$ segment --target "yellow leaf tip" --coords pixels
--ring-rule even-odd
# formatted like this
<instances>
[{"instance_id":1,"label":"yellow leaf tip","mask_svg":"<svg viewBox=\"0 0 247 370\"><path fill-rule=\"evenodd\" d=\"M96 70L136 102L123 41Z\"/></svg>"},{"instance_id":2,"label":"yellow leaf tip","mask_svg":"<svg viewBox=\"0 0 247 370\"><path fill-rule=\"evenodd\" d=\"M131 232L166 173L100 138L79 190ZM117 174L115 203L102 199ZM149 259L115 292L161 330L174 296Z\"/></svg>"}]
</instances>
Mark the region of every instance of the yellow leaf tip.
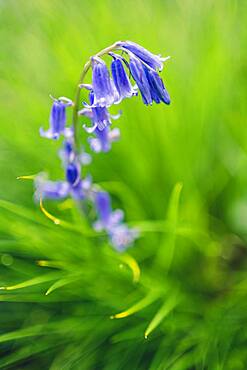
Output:
<instances>
[{"instance_id":1,"label":"yellow leaf tip","mask_svg":"<svg viewBox=\"0 0 247 370\"><path fill-rule=\"evenodd\" d=\"M130 315L129 314L127 311L122 312L111 316L109 317L112 319L119 319L124 318Z\"/></svg>"},{"instance_id":2,"label":"yellow leaf tip","mask_svg":"<svg viewBox=\"0 0 247 370\"><path fill-rule=\"evenodd\" d=\"M43 201L41 196L40 198L40 208L42 212L46 217L52 221L53 221L53 223L57 225L61 224L61 221L57 218L55 217L46 210L43 204Z\"/></svg>"},{"instance_id":3,"label":"yellow leaf tip","mask_svg":"<svg viewBox=\"0 0 247 370\"><path fill-rule=\"evenodd\" d=\"M46 261L42 260L38 260L37 262L36 260L36 264L43 267L44 266L46 266Z\"/></svg>"},{"instance_id":4,"label":"yellow leaf tip","mask_svg":"<svg viewBox=\"0 0 247 370\"><path fill-rule=\"evenodd\" d=\"M137 262L131 255L126 254L122 256L122 260L128 265L132 272L133 276L133 283L137 283L140 279L140 277L141 271L139 266Z\"/></svg>"},{"instance_id":5,"label":"yellow leaf tip","mask_svg":"<svg viewBox=\"0 0 247 370\"><path fill-rule=\"evenodd\" d=\"M21 179L28 180L34 180L36 176L37 175L26 175L22 176L19 176L15 178L18 180L23 180Z\"/></svg>"},{"instance_id":6,"label":"yellow leaf tip","mask_svg":"<svg viewBox=\"0 0 247 370\"><path fill-rule=\"evenodd\" d=\"M131 314L127 311L123 311L123 312L116 314L112 317L115 319L119 319L124 318L130 315Z\"/></svg>"}]
</instances>

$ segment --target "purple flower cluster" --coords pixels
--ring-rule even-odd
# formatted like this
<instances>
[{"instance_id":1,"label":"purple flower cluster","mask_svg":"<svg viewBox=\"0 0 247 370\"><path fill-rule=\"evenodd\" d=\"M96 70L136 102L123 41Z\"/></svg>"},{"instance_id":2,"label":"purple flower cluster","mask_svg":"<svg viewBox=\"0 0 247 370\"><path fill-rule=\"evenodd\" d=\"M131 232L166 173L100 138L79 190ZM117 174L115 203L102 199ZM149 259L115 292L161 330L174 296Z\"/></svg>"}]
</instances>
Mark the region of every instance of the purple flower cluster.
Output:
<instances>
[{"instance_id":1,"label":"purple flower cluster","mask_svg":"<svg viewBox=\"0 0 247 370\"><path fill-rule=\"evenodd\" d=\"M123 222L124 215L122 210L118 210L112 211L111 202L109 194L105 192L97 192L95 198L95 203L96 209L98 216L98 220L94 224L94 229L97 231L106 231L108 235L113 246L119 251L125 250L126 246L132 244L133 240L138 237L138 231L135 229L131 229L126 226Z\"/></svg>"},{"instance_id":2,"label":"purple flower cluster","mask_svg":"<svg viewBox=\"0 0 247 370\"><path fill-rule=\"evenodd\" d=\"M121 131L117 128L111 129L112 119L118 119L121 115L112 115L108 109L113 105L119 104L123 99L135 96L140 92L144 105L152 105L152 102L170 104L169 95L158 72L162 70L163 62L167 59L153 54L139 45L126 40L126 42L118 42L103 51L92 57L88 63L92 69L92 84L84 84L82 80L79 88L89 90L88 103L83 102L83 109L78 109L78 96L74 102L67 98L61 97L53 100L50 116L50 126L48 130L40 129L40 136L52 139L58 139L61 135L65 138L63 146L59 153L64 169L64 181L49 181L45 174L39 174L35 180L35 198L62 199L70 196L78 202L88 200L93 204L98 218L94 223L94 230L103 231L108 235L110 243L117 251L123 251L132 244L138 236L138 231L130 228L123 222L124 215L122 210L112 210L110 195L92 183L91 176L82 177L82 166L90 164L92 158L77 145L77 132L76 127L77 117L83 116L90 120L90 125L83 124L84 130L89 134L88 142L92 151L97 153L109 151L113 142L119 140ZM66 111L68 107L73 107L76 118L71 127L66 127ZM110 70L102 58L103 54L111 57ZM135 81L133 86L131 80Z\"/></svg>"}]
</instances>

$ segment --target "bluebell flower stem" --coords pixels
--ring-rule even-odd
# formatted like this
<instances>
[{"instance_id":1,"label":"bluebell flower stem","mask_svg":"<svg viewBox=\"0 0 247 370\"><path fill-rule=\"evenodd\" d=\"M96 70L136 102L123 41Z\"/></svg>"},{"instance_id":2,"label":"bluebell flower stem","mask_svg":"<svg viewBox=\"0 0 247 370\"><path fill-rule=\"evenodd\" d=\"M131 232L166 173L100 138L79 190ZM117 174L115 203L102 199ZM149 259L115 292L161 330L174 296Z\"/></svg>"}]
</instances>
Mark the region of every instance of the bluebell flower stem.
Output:
<instances>
[{"instance_id":1,"label":"bluebell flower stem","mask_svg":"<svg viewBox=\"0 0 247 370\"><path fill-rule=\"evenodd\" d=\"M88 61L85 65L81 74L76 91L73 110L73 120L74 136L74 140L76 149L79 151L80 148L78 130L78 113L80 100L80 96L81 88L78 86L83 82L86 75L91 66L91 61Z\"/></svg>"},{"instance_id":2,"label":"bluebell flower stem","mask_svg":"<svg viewBox=\"0 0 247 370\"><path fill-rule=\"evenodd\" d=\"M74 131L74 136L75 148L79 153L80 149L80 146L78 130L78 115L80 100L80 95L81 89L80 85L82 84L87 73L91 67L91 57L90 60L85 64L80 77L77 87L74 102L73 112L73 116L72 120ZM102 50L95 55L95 57L100 57L118 48L118 42L117 42L112 45Z\"/></svg>"}]
</instances>

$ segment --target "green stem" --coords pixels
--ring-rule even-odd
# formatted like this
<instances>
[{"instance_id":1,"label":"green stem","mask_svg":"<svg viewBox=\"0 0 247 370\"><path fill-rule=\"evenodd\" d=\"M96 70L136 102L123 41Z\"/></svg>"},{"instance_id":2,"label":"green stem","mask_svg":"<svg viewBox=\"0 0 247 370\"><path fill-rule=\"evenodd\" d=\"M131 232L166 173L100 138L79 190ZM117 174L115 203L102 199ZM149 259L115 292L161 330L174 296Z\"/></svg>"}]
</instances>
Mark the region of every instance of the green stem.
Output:
<instances>
[{"instance_id":1,"label":"green stem","mask_svg":"<svg viewBox=\"0 0 247 370\"><path fill-rule=\"evenodd\" d=\"M74 129L74 134L75 147L78 152L80 148L78 130L78 114L80 99L80 95L81 89L79 85L83 83L85 77L88 71L91 66L91 60L85 64L79 80L78 85L76 91L74 102L73 112L73 116L72 120Z\"/></svg>"},{"instance_id":2,"label":"green stem","mask_svg":"<svg viewBox=\"0 0 247 370\"><path fill-rule=\"evenodd\" d=\"M80 94L81 90L80 86L83 82L85 77L91 66L91 57L90 60L85 64L79 79L74 100L73 115L72 121L74 129L74 135L75 147L78 152L79 152L80 148L79 136L78 131L78 113L80 101ZM117 43L114 43L114 44L102 50L95 55L95 57L100 57L110 52L117 48Z\"/></svg>"}]
</instances>

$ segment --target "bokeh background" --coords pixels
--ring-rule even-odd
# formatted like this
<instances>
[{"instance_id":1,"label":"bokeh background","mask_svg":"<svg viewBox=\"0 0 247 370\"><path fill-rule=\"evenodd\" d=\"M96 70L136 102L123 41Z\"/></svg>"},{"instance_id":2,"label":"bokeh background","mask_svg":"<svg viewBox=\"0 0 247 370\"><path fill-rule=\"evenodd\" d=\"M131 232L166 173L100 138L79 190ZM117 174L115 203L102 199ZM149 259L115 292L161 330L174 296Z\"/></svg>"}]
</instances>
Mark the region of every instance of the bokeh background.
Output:
<instances>
[{"instance_id":1,"label":"bokeh background","mask_svg":"<svg viewBox=\"0 0 247 370\"><path fill-rule=\"evenodd\" d=\"M238 370L247 368L247 274L247 191L246 66L247 16L246 1L236 0L199 1L143 0L93 0L0 0L0 119L1 123L0 156L0 285L11 289L0 291L0 368L7 369L95 370L106 369ZM94 155L90 170L95 181L111 192L115 207L120 206L125 210L127 222L143 229L142 236L126 256L119 256L102 238L91 236L86 219L74 208L46 201L46 208L68 223L67 227L56 226L43 215L33 201L33 181L17 181L16 176L33 174L46 170L52 179L62 178L63 173L57 153L61 143L39 138L39 126L47 127L51 102L48 95L73 97L80 72L88 57L115 41L128 39L139 43L153 52L171 56L162 73L172 100L171 106L157 105L146 108L140 98L127 99L120 105L124 115L113 125L120 126L122 137L109 154ZM132 282L133 262L133 257L140 266L141 274L139 282ZM130 308L127 318L110 320L110 316Z\"/></svg>"}]
</instances>

